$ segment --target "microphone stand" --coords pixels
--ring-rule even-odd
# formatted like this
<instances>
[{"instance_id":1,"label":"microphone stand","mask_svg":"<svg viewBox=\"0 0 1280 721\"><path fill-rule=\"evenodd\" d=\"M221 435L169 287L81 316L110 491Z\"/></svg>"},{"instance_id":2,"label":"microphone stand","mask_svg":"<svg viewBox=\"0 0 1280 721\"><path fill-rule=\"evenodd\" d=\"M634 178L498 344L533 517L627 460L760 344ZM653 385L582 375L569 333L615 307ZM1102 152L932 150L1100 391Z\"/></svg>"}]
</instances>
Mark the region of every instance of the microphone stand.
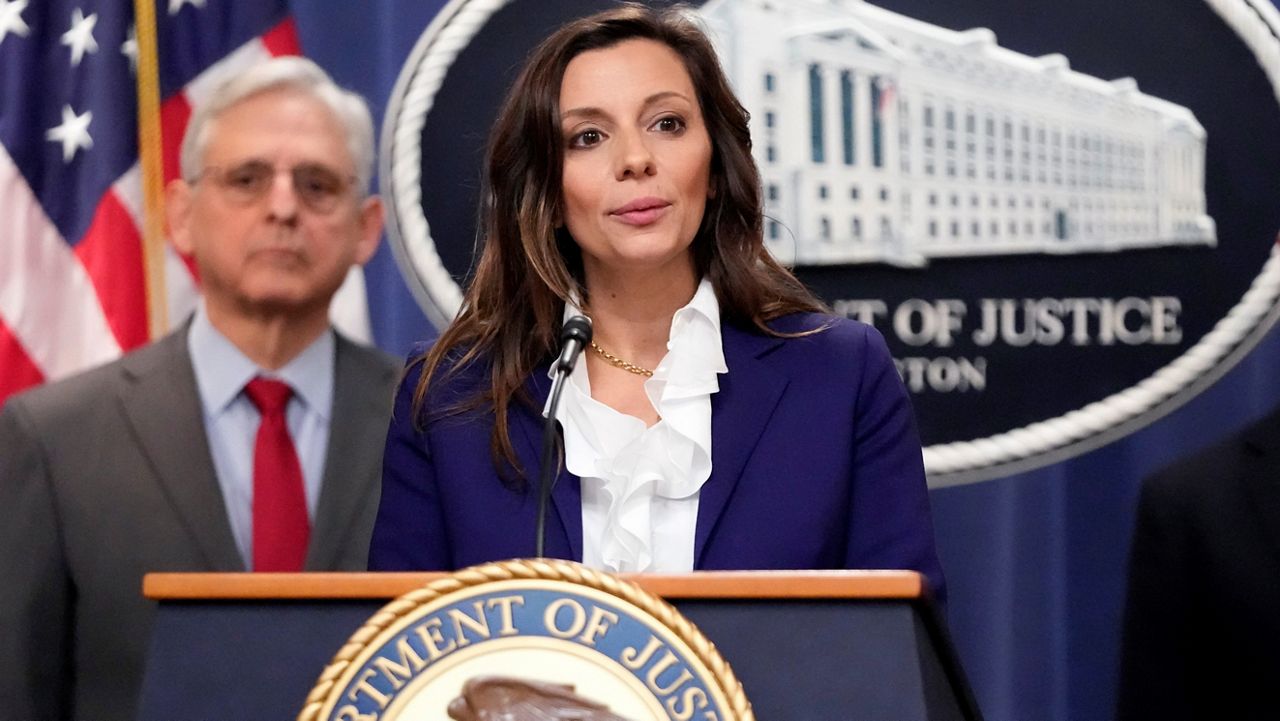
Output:
<instances>
[{"instance_id":1,"label":"microphone stand","mask_svg":"<svg viewBox=\"0 0 1280 721\"><path fill-rule=\"evenodd\" d=\"M552 413L547 415L544 421L539 480L535 556L539 558L544 557L545 529L549 499L558 465L554 461L558 456L560 435L557 421L554 415L554 408L558 406L559 395L563 388L561 380L568 375L557 372L552 388L551 405Z\"/></svg>"},{"instance_id":2,"label":"microphone stand","mask_svg":"<svg viewBox=\"0 0 1280 721\"><path fill-rule=\"evenodd\" d=\"M543 412L544 422L539 478L536 529L535 556L539 558L545 557L544 549L545 543L547 508L557 469L555 462L559 455L558 441L560 437L556 413L564 387L581 351L591 341L592 329L590 320L584 316L577 315L565 322L561 332L562 350L556 362L552 385L548 400Z\"/></svg>"}]
</instances>

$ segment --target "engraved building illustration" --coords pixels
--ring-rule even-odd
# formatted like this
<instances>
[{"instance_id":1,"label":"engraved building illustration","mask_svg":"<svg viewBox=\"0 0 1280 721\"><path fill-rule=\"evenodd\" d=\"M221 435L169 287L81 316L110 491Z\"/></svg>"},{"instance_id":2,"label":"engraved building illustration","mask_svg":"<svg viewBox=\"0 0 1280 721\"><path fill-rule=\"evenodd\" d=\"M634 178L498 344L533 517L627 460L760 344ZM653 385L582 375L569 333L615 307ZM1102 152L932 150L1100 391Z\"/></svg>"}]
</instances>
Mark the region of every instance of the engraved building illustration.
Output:
<instances>
[{"instance_id":1,"label":"engraved building illustration","mask_svg":"<svg viewBox=\"0 0 1280 721\"><path fill-rule=\"evenodd\" d=\"M700 10L739 96L752 114L751 129L765 192L767 245L781 261L801 265L877 262L917 268L938 257L1030 253L1066 254L1176 245L1215 245L1215 223L1206 213L1204 189L1206 133L1189 109L1141 92L1132 77L1106 81L1072 70L1063 54L1030 57L999 46L992 31L980 28L958 32L925 23L857 0L709 0Z\"/></svg>"}]
</instances>

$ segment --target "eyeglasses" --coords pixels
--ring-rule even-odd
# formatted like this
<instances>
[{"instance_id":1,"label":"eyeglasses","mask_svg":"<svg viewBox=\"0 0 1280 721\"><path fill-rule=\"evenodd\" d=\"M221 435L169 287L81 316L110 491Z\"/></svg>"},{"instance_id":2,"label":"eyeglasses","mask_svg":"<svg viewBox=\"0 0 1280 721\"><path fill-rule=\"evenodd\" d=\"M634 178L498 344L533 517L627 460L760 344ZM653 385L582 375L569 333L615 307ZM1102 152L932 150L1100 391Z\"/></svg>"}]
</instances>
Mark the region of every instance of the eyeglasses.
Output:
<instances>
[{"instance_id":1,"label":"eyeglasses","mask_svg":"<svg viewBox=\"0 0 1280 721\"><path fill-rule=\"evenodd\" d=\"M340 201L350 190L357 180L354 176L346 175L321 164L303 163L287 169L290 174L294 191L304 206L317 213L328 213L335 209ZM192 183L208 178L224 191L231 201L241 205L250 205L260 201L266 196L279 170L271 164L254 160L230 168L206 167Z\"/></svg>"}]
</instances>

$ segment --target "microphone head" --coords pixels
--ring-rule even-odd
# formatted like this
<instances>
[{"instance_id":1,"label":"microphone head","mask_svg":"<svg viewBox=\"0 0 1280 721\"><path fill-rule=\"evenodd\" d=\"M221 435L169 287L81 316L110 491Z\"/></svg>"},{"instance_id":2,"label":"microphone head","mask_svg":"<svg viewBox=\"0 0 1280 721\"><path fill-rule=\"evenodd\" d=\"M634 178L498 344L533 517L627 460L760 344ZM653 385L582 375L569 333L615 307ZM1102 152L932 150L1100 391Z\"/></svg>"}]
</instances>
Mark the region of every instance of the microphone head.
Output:
<instances>
[{"instance_id":1,"label":"microphone head","mask_svg":"<svg viewBox=\"0 0 1280 721\"><path fill-rule=\"evenodd\" d=\"M582 315L574 315L565 322L562 328L560 339L562 344L571 340L575 340L584 346L590 343L592 336L592 324L589 318Z\"/></svg>"}]
</instances>

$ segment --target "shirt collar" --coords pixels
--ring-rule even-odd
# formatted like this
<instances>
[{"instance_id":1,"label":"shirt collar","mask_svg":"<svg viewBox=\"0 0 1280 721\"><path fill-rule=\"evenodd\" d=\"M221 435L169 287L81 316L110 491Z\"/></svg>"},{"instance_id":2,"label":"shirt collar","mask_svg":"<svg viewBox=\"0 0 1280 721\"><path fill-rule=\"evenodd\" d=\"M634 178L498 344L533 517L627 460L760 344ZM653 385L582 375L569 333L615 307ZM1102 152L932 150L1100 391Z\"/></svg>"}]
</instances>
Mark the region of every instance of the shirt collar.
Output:
<instances>
[{"instance_id":1,"label":"shirt collar","mask_svg":"<svg viewBox=\"0 0 1280 721\"><path fill-rule=\"evenodd\" d=\"M718 336L721 329L720 310L713 286L708 279L702 278L693 297L687 305L676 311L673 317L673 327L678 323L682 325L689 322L691 314L699 314L714 327ZM674 327L671 336L677 335Z\"/></svg>"},{"instance_id":2,"label":"shirt collar","mask_svg":"<svg viewBox=\"0 0 1280 721\"><path fill-rule=\"evenodd\" d=\"M257 375L285 381L309 410L328 420L332 404L336 342L332 330L328 329L287 364L274 372L262 369L246 356L209 321L205 307L201 302L194 313L187 340L200 397L207 415L215 416L223 412L239 395L246 384Z\"/></svg>"}]
</instances>

